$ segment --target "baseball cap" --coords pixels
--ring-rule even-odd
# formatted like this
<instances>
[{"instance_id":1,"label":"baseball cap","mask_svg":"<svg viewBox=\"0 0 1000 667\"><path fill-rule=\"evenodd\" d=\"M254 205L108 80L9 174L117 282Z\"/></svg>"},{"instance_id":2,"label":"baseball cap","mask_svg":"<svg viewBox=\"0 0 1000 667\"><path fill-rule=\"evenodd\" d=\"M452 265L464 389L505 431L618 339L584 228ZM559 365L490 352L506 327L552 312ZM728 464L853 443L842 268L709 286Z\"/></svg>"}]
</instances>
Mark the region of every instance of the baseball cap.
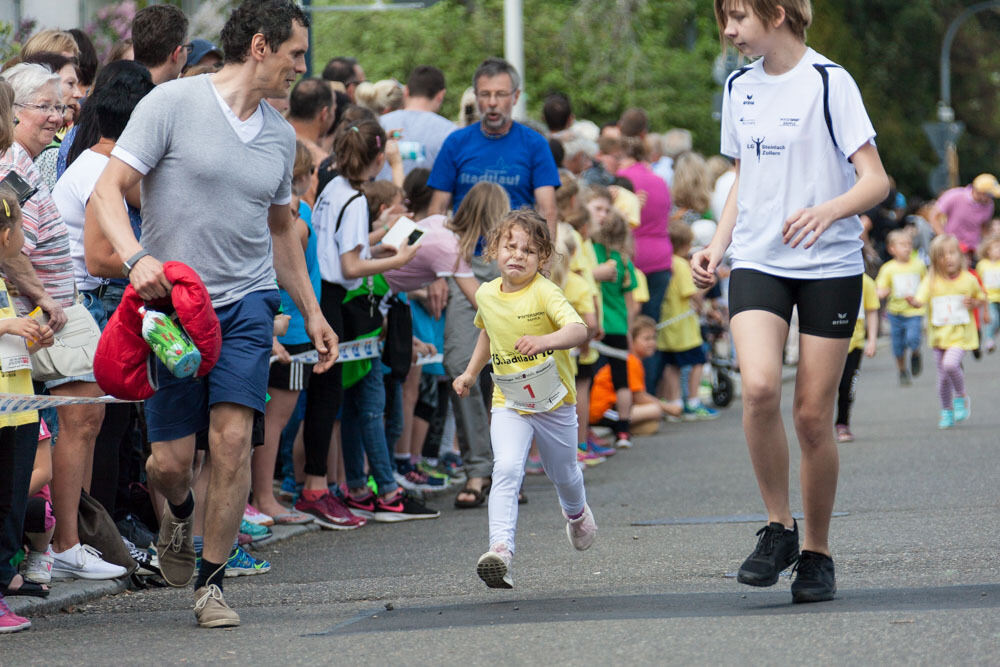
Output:
<instances>
[{"instance_id":1,"label":"baseball cap","mask_svg":"<svg viewBox=\"0 0 1000 667\"><path fill-rule=\"evenodd\" d=\"M988 194L995 198L1000 198L1000 183L995 175L984 173L976 177L973 182L973 189L978 192Z\"/></svg>"},{"instance_id":2,"label":"baseball cap","mask_svg":"<svg viewBox=\"0 0 1000 667\"><path fill-rule=\"evenodd\" d=\"M214 53L224 59L223 51L213 43L207 40L199 38L191 39L192 50L187 57L185 67L191 67L198 64L207 54Z\"/></svg>"}]
</instances>

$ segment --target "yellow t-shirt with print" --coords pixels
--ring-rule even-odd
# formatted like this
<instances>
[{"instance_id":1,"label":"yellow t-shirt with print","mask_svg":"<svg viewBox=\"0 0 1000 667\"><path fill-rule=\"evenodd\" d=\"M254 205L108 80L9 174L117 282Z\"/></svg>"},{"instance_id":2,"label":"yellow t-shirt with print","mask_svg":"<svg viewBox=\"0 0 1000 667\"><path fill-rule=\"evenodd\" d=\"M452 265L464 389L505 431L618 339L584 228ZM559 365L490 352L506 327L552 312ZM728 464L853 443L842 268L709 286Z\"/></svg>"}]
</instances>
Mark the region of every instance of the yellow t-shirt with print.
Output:
<instances>
[{"instance_id":1,"label":"yellow t-shirt with print","mask_svg":"<svg viewBox=\"0 0 1000 667\"><path fill-rule=\"evenodd\" d=\"M646 303L650 300L650 296L648 288L648 282L644 273L637 268L634 271L636 280L636 284L631 293L633 301L638 304L642 304Z\"/></svg>"},{"instance_id":2,"label":"yellow t-shirt with print","mask_svg":"<svg viewBox=\"0 0 1000 667\"><path fill-rule=\"evenodd\" d=\"M890 289L887 305L887 312L896 315L901 315L906 317L921 316L925 313L925 308L914 308L906 301L906 297L914 295L919 284L927 272L926 267L921 260L912 257L908 262L902 263L894 259L883 264L878 273L876 280L876 284L879 289Z\"/></svg>"},{"instance_id":3,"label":"yellow t-shirt with print","mask_svg":"<svg viewBox=\"0 0 1000 667\"><path fill-rule=\"evenodd\" d=\"M671 278L661 306L660 321L669 323L657 330L657 348L663 351L681 352L696 348L702 344L699 316L692 307L691 298L699 292L694 284L689 261L675 254L672 261Z\"/></svg>"},{"instance_id":4,"label":"yellow t-shirt with print","mask_svg":"<svg viewBox=\"0 0 1000 667\"><path fill-rule=\"evenodd\" d=\"M10 372L0 372L0 393L33 395L34 393L30 370L26 369ZM18 426L38 422L38 414L36 410L5 415L0 415L0 428ZM4 281L0 278L0 319L18 317Z\"/></svg>"},{"instance_id":5,"label":"yellow t-shirt with print","mask_svg":"<svg viewBox=\"0 0 1000 667\"><path fill-rule=\"evenodd\" d=\"M986 259L981 259L976 266L976 270L986 290L987 298L989 301L995 303L1000 302L1000 261L993 261Z\"/></svg>"},{"instance_id":6,"label":"yellow t-shirt with print","mask_svg":"<svg viewBox=\"0 0 1000 667\"><path fill-rule=\"evenodd\" d=\"M570 261L570 269L586 280L591 287L596 298L596 310L592 311L596 313L598 323L602 323L603 311L602 293L599 286L593 275L593 270L599 265L593 243L590 239L583 239L579 233L574 230L574 238L577 243L577 249ZM599 354L596 349L590 348L588 352L580 356L580 363L587 365L595 363L599 359Z\"/></svg>"},{"instance_id":7,"label":"yellow t-shirt with print","mask_svg":"<svg viewBox=\"0 0 1000 667\"><path fill-rule=\"evenodd\" d=\"M526 357L516 351L515 344L524 335L540 336L552 333L571 323L585 324L558 287L539 273L526 287L514 292L502 292L502 277L480 286L476 293L478 309L474 322L476 326L485 330L489 337L491 358L494 372L503 375L523 372L543 362L550 356L554 357L560 380L568 392L560 405L575 405L576 397L574 373L568 350L552 350ZM495 385L492 403L493 407L504 407L507 401Z\"/></svg>"},{"instance_id":8,"label":"yellow t-shirt with print","mask_svg":"<svg viewBox=\"0 0 1000 667\"><path fill-rule=\"evenodd\" d=\"M866 274L862 274L863 282L863 291L861 305L854 332L850 343L849 352L864 347L867 338L866 323L866 314L870 311L878 311L880 306L880 301L877 294L877 289L875 281Z\"/></svg>"},{"instance_id":9,"label":"yellow t-shirt with print","mask_svg":"<svg viewBox=\"0 0 1000 667\"><path fill-rule=\"evenodd\" d=\"M621 213L627 222L630 228L635 228L640 225L641 213L641 203L639 198L636 194L625 188L618 186L614 196L613 207Z\"/></svg>"},{"instance_id":10,"label":"yellow t-shirt with print","mask_svg":"<svg viewBox=\"0 0 1000 667\"><path fill-rule=\"evenodd\" d=\"M928 316L927 322L929 343L933 348L940 349L958 348L966 350L976 350L980 344L974 316L970 309L968 313L968 322L961 324L949 324L937 325L933 323L938 319L935 312L937 308L943 309L950 304L948 297L970 297L984 299L985 294L977 279L969 272L964 270L954 278L929 275L922 280L916 295L916 299L927 306Z\"/></svg>"}]
</instances>

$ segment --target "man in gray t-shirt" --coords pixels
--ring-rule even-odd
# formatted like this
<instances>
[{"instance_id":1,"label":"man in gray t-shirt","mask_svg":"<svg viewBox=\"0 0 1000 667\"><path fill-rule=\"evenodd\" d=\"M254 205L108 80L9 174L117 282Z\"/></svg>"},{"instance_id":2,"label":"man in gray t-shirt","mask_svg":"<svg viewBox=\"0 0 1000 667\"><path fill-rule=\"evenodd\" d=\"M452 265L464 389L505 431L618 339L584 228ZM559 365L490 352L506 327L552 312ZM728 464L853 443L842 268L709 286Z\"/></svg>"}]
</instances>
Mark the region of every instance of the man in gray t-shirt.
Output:
<instances>
[{"instance_id":1,"label":"man in gray t-shirt","mask_svg":"<svg viewBox=\"0 0 1000 667\"><path fill-rule=\"evenodd\" d=\"M138 105L95 189L91 202L101 229L121 261L132 286L145 301L166 298L170 289L161 261L181 261L195 270L204 281L223 332L220 359L205 377L177 379L158 361L153 369L158 391L145 403L146 418L152 453L145 467L152 485L166 497L156 548L163 577L172 586L184 586L193 578L195 561L192 530L191 472L197 434L206 433L213 466L205 509L201 566L195 579L195 616L202 627L239 626L239 616L226 605L222 592L224 574L249 491L252 426L264 409L274 316L279 303L275 279L288 291L305 317L306 328L321 357L314 372L326 371L336 359L338 338L322 316L308 277L303 252L289 208L296 137L291 127L263 99L287 95L290 85L305 69L309 19L292 0L247 0L234 11L221 34L226 65L217 73L164 83ZM142 180L142 246L133 234L122 202L124 193Z\"/></svg>"},{"instance_id":2,"label":"man in gray t-shirt","mask_svg":"<svg viewBox=\"0 0 1000 667\"><path fill-rule=\"evenodd\" d=\"M437 67L422 65L415 68L410 74L404 89L404 108L380 116L379 122L387 132L401 130L399 144L403 159L404 170L406 174L419 167L430 170L447 136L456 129L455 124L437 113L443 102L446 92L444 75ZM391 180L391 170L387 164L379 174L378 179Z\"/></svg>"}]
</instances>

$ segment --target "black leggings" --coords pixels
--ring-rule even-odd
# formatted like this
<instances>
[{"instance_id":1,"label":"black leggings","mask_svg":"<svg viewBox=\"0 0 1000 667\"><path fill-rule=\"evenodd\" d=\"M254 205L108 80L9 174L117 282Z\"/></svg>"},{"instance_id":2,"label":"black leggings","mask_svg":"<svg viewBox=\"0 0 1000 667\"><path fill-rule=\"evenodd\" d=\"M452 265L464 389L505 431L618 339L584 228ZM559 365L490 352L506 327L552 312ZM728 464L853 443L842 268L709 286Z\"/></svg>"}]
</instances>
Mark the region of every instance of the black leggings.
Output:
<instances>
[{"instance_id":1,"label":"black leggings","mask_svg":"<svg viewBox=\"0 0 1000 667\"><path fill-rule=\"evenodd\" d=\"M862 355L862 347L848 353L843 373L838 390L837 415L836 424L849 425L851 407L854 401L857 381L859 374Z\"/></svg>"},{"instance_id":2,"label":"black leggings","mask_svg":"<svg viewBox=\"0 0 1000 667\"><path fill-rule=\"evenodd\" d=\"M305 457L304 474L314 476L326 476L329 448L335 422L342 403L343 395L341 364L335 364L324 373L312 374L307 392L303 430ZM346 292L340 285L323 281L320 304L323 315L339 337L343 336L344 329L341 306Z\"/></svg>"}]
</instances>

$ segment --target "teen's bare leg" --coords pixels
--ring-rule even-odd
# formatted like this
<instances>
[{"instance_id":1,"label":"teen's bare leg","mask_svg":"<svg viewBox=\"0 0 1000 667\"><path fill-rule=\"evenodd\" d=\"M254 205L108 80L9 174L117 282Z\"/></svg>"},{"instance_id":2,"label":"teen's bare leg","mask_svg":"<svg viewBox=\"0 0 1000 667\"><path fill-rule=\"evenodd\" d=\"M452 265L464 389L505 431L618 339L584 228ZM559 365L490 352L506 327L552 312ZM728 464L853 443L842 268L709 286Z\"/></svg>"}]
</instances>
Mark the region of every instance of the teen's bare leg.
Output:
<instances>
[{"instance_id":1,"label":"teen's bare leg","mask_svg":"<svg viewBox=\"0 0 1000 667\"><path fill-rule=\"evenodd\" d=\"M252 457L252 476L253 506L260 512L272 516L286 512L287 508L281 505L274 496L273 485L274 470L282 432L295 409L300 392L270 387L269 392L272 398L265 406L265 421L264 444L255 448Z\"/></svg>"},{"instance_id":2,"label":"teen's bare leg","mask_svg":"<svg viewBox=\"0 0 1000 667\"><path fill-rule=\"evenodd\" d=\"M789 461L788 444L780 411L782 356L789 325L780 317L767 311L750 310L741 312L732 317L730 328L741 366L743 409L743 425L753 467L770 522L779 522L789 528L794 525L789 505Z\"/></svg>"},{"instance_id":3,"label":"teen's bare leg","mask_svg":"<svg viewBox=\"0 0 1000 667\"><path fill-rule=\"evenodd\" d=\"M802 454L800 474L804 516L804 530L803 549L829 555L828 532L834 505L839 469L839 457L833 429L835 398L850 342L847 338L840 339L826 338L802 334L800 339L793 411L796 432Z\"/></svg>"}]
</instances>

